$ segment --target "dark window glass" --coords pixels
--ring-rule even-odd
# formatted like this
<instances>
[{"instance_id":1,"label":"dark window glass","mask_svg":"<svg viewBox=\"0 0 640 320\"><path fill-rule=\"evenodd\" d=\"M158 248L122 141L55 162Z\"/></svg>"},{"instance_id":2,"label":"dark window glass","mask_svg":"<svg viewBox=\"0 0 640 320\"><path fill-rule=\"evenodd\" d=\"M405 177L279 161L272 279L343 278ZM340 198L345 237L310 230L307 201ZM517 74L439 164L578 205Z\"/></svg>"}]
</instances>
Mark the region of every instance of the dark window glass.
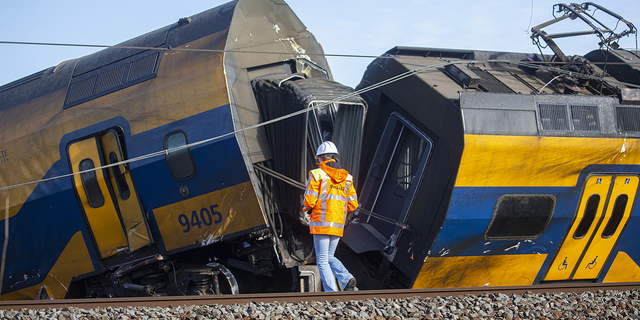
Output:
<instances>
[{"instance_id":1,"label":"dark window glass","mask_svg":"<svg viewBox=\"0 0 640 320\"><path fill-rule=\"evenodd\" d=\"M190 179L195 176L196 168L189 147L186 148L182 148L168 152L166 156L166 161L174 178L179 181ZM164 148L167 150L184 146L188 144L187 137L183 131L177 131L168 134L164 140Z\"/></svg>"},{"instance_id":2,"label":"dark window glass","mask_svg":"<svg viewBox=\"0 0 640 320\"><path fill-rule=\"evenodd\" d=\"M579 239L585 236L589 229L595 218L600 200L600 196L596 194L590 196L587 202L584 214L574 234L574 239Z\"/></svg>"},{"instance_id":3,"label":"dark window glass","mask_svg":"<svg viewBox=\"0 0 640 320\"><path fill-rule=\"evenodd\" d=\"M82 184L88 200L90 206L94 208L98 208L104 205L104 201L105 201L98 182L96 172L93 170L88 172L82 173L80 175ZM94 163L91 159L88 158L83 160L79 163L79 170L82 171L93 169L95 168Z\"/></svg>"},{"instance_id":4,"label":"dark window glass","mask_svg":"<svg viewBox=\"0 0 640 320\"><path fill-rule=\"evenodd\" d=\"M408 191L414 177L422 155L426 148L427 142L415 134L411 130L407 130L406 136L398 152L397 158L392 171L391 172L391 178L397 185L405 191Z\"/></svg>"},{"instance_id":5,"label":"dark window glass","mask_svg":"<svg viewBox=\"0 0 640 320\"><path fill-rule=\"evenodd\" d=\"M129 187L119 165L111 167L112 171L119 193L120 198L123 200L127 200L130 196L130 192ZM118 159L116 154L113 150L109 155L110 164L117 163Z\"/></svg>"},{"instance_id":6,"label":"dark window glass","mask_svg":"<svg viewBox=\"0 0 640 320\"><path fill-rule=\"evenodd\" d=\"M616 231L624 215L628 200L628 196L625 194L621 194L623 195L618 196L614 204L612 215L604 229L602 235L603 238L607 238L612 236Z\"/></svg>"},{"instance_id":7,"label":"dark window glass","mask_svg":"<svg viewBox=\"0 0 640 320\"><path fill-rule=\"evenodd\" d=\"M551 195L503 195L497 202L494 211L492 219L485 234L485 239L534 239L542 235L552 216L556 202L555 197Z\"/></svg>"}]
</instances>

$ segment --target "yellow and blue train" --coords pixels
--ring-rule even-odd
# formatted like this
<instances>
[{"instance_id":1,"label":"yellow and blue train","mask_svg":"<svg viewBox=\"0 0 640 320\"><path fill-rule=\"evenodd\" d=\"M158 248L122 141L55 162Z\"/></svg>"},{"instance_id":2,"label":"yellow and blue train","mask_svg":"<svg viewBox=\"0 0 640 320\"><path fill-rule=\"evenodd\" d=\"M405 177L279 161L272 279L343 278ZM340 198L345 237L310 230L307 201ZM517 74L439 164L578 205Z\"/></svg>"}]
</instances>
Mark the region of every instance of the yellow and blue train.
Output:
<instances>
[{"instance_id":1,"label":"yellow and blue train","mask_svg":"<svg viewBox=\"0 0 640 320\"><path fill-rule=\"evenodd\" d=\"M1 299L200 294L291 290L298 285L298 266L314 262L308 232L298 221L298 205L289 200L298 188L276 190L282 176L302 184L308 170L307 152L322 142L323 136L342 141L342 148L358 150L358 128L363 126L365 105L359 97L328 103L354 91L333 81L320 44L283 1L238 1L225 4L91 55L69 61L0 87L0 148L2 155L0 170L1 199L8 201L8 244ZM301 110L301 114L263 126L255 125Z\"/></svg>"},{"instance_id":2,"label":"yellow and blue train","mask_svg":"<svg viewBox=\"0 0 640 320\"><path fill-rule=\"evenodd\" d=\"M640 210L637 206L640 169L640 59L639 53L616 48L615 42L619 37L638 32L633 25L614 13L592 3L580 4L556 5L561 17L532 29L534 39L541 35L554 50L554 55L406 47L394 47L368 66L358 90L392 79L401 79L362 94L369 106L364 132L364 146L375 144L378 148L362 148L362 156L359 180L361 205L368 211L347 227L344 240L360 257L349 266L363 272L356 276L361 284L373 287L420 288L529 285L568 281L597 283L640 281L640 255L637 236ZM591 32L601 34L602 47L583 56L567 57L553 41L554 37L541 31L544 27L569 17L589 20L588 11L595 9L607 12L628 29L612 34L613 29L597 28ZM380 215L394 223L385 222Z\"/></svg>"},{"instance_id":3,"label":"yellow and blue train","mask_svg":"<svg viewBox=\"0 0 640 320\"><path fill-rule=\"evenodd\" d=\"M524 285L555 281L619 282L640 280L636 203L640 172L640 86L638 54L620 49L600 49L578 58L484 51L396 47L372 62L356 90L334 82L320 44L283 1L237 0L80 59L71 60L0 87L0 197L9 209L2 225L9 228L4 252L1 300L28 299L211 294L319 290L312 240L307 229L298 219L307 172L314 167L314 152L321 141L334 140L340 151L340 162L356 178L361 208L351 216L338 254L358 280L360 289Z\"/></svg>"}]
</instances>

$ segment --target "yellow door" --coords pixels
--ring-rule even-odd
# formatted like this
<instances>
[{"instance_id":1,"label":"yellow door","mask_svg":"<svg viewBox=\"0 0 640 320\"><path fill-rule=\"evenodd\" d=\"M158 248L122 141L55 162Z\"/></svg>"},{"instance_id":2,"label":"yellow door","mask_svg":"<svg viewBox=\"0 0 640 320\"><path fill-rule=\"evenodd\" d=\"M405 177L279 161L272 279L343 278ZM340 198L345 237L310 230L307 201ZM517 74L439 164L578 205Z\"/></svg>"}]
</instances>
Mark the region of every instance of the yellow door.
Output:
<instances>
[{"instance_id":1,"label":"yellow door","mask_svg":"<svg viewBox=\"0 0 640 320\"><path fill-rule=\"evenodd\" d=\"M631 204L634 202L639 180L637 176L619 176L603 175L601 176L592 176L587 179L575 219L545 277L545 281L577 279L596 279L602 267L608 258L627 221L631 211Z\"/></svg>"},{"instance_id":2,"label":"yellow door","mask_svg":"<svg viewBox=\"0 0 640 320\"><path fill-rule=\"evenodd\" d=\"M72 143L68 147L68 154L73 173L80 173L73 176L74 185L90 230L101 258L106 258L128 250L133 251L150 243L151 239L139 200L130 174L124 165L94 170L93 169L121 161L123 157L116 132L112 130L101 136L94 137Z\"/></svg>"},{"instance_id":3,"label":"yellow door","mask_svg":"<svg viewBox=\"0 0 640 320\"><path fill-rule=\"evenodd\" d=\"M605 216L602 222L599 226L586 252L572 279L597 279L602 267L607 260L621 233L631 213L632 205L635 201L636 192L638 188L639 178L636 176L615 176L614 183L609 199Z\"/></svg>"},{"instance_id":4,"label":"yellow door","mask_svg":"<svg viewBox=\"0 0 640 320\"><path fill-rule=\"evenodd\" d=\"M151 243L151 238L142 207L140 202L131 176L126 165L113 166L108 169L110 173L110 182L122 220L123 225L128 242L129 250L134 251ZM123 158L118 136L114 129L99 137L106 165L121 162Z\"/></svg>"},{"instance_id":5,"label":"yellow door","mask_svg":"<svg viewBox=\"0 0 640 320\"><path fill-rule=\"evenodd\" d=\"M86 219L101 257L106 258L127 249L127 240L125 235L113 201L112 201L105 175L105 171L101 169L96 170L92 169L102 166L96 138L90 138L69 145L68 152L73 173L84 172L73 176L75 189L81 202Z\"/></svg>"}]
</instances>

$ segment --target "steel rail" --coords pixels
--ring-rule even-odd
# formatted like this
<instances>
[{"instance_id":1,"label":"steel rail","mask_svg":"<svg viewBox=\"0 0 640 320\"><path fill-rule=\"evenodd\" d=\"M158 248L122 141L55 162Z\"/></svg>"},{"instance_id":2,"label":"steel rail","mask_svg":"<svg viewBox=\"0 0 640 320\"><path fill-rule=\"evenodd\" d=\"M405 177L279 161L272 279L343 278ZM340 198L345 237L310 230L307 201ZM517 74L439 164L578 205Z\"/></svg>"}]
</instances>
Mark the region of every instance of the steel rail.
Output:
<instances>
[{"instance_id":1,"label":"steel rail","mask_svg":"<svg viewBox=\"0 0 640 320\"><path fill-rule=\"evenodd\" d=\"M41 309L71 307L83 309L129 307L158 307L165 308L174 306L209 305L227 305L248 303L252 302L256 303L322 301L340 301L363 300L375 298L396 299L401 298L418 297L422 298L433 297L443 297L469 295L496 294L521 294L529 292L534 293L579 293L588 291L611 290L624 291L640 289L640 281L630 283L617 283L603 284L599 283L561 284L546 284L531 286L481 287L422 289L363 290L359 291L302 293L298 292L282 293L194 296L178 296L114 298L78 299L0 301L0 310Z\"/></svg>"}]
</instances>

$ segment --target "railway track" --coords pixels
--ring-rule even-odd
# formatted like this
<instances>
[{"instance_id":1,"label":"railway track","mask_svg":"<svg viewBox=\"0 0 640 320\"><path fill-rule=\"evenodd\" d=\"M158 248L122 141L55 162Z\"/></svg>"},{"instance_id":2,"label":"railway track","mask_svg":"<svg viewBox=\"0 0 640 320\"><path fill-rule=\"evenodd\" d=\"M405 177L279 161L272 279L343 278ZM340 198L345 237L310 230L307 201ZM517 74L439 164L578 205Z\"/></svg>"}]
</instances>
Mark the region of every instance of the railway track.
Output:
<instances>
[{"instance_id":1,"label":"railway track","mask_svg":"<svg viewBox=\"0 0 640 320\"><path fill-rule=\"evenodd\" d=\"M441 297L471 295L479 295L487 293L501 294L521 294L526 292L539 293L578 293L588 291L610 290L623 291L631 290L640 288L640 282L627 283L598 284L594 283L584 284L548 284L532 286L492 287L420 289L370 290L343 292L325 292L303 293L296 292L286 293L197 296L179 296L120 298L49 300L34 300L0 301L0 310L40 309L70 307L86 309L114 307L160 307L165 308L173 306L194 305L226 305L259 302L265 303L278 302L333 301L337 300L344 301L373 299L371 298L397 299L413 297Z\"/></svg>"}]
</instances>

